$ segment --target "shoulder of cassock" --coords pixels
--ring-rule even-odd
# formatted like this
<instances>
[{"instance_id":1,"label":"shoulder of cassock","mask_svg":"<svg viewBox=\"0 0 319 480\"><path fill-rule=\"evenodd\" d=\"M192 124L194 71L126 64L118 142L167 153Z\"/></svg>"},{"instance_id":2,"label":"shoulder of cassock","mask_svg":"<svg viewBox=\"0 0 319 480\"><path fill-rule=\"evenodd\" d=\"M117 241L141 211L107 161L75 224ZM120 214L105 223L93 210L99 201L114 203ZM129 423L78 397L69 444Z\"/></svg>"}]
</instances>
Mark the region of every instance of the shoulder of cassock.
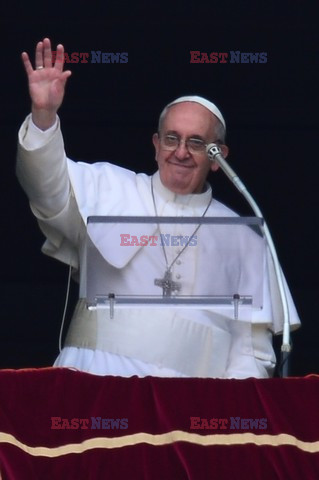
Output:
<instances>
[{"instance_id":1,"label":"shoulder of cassock","mask_svg":"<svg viewBox=\"0 0 319 480\"><path fill-rule=\"evenodd\" d=\"M89 216L154 216L154 208L152 202L149 176L145 174L139 174L118 166L105 162L99 162L91 164L69 161L68 166L72 188L82 219L86 225ZM99 252L109 264L116 268L124 268L142 247L136 245L119 248L120 242L120 234L126 232L125 224L114 221L106 225L102 223L91 225L89 229L89 237ZM152 235L157 228L157 224L143 224L143 234ZM130 225L130 232L140 236L141 232L141 224Z\"/></svg>"},{"instance_id":2,"label":"shoulder of cassock","mask_svg":"<svg viewBox=\"0 0 319 480\"><path fill-rule=\"evenodd\" d=\"M129 170L107 162L99 162L92 164L81 162L75 162L68 159L68 167L72 189L74 193L81 215L86 224L87 218L92 215L149 215L149 210L145 204L144 195L150 196L150 176L141 173L139 174Z\"/></svg>"}]
</instances>

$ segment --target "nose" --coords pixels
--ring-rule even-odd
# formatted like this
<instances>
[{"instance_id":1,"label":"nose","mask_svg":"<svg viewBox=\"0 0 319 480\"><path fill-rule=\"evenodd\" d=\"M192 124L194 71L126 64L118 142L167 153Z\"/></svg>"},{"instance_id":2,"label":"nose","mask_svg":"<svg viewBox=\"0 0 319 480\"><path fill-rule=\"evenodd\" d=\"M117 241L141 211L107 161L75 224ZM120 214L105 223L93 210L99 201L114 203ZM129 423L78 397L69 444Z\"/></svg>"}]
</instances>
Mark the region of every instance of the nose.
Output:
<instances>
[{"instance_id":1,"label":"nose","mask_svg":"<svg viewBox=\"0 0 319 480\"><path fill-rule=\"evenodd\" d=\"M177 148L175 151L175 157L179 159L180 160L184 160L182 159L187 158L191 155L190 154L186 145L186 141L181 139Z\"/></svg>"}]
</instances>

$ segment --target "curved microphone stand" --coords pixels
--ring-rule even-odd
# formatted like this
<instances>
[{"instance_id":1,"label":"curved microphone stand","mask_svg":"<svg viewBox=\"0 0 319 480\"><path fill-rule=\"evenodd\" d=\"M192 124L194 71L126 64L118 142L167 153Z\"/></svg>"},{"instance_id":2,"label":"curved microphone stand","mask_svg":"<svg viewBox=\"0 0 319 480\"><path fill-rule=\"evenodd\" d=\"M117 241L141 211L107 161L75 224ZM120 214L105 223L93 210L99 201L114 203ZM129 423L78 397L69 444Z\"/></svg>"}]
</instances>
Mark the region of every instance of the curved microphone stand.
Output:
<instances>
[{"instance_id":1,"label":"curved microphone stand","mask_svg":"<svg viewBox=\"0 0 319 480\"><path fill-rule=\"evenodd\" d=\"M269 248L273 262L281 300L284 318L283 333L283 340L281 348L281 357L282 377L288 377L288 357L291 351L290 338L290 329L289 312L287 298L283 280L283 274L278 259L277 253L269 230L265 219L261 228L265 236L267 244ZM212 143L206 146L206 149L208 156L211 161L216 161L227 176L239 191L245 198L251 207L257 217L263 218L262 213L255 201L243 183L238 176L226 161L222 154L220 147L216 144Z\"/></svg>"}]
</instances>

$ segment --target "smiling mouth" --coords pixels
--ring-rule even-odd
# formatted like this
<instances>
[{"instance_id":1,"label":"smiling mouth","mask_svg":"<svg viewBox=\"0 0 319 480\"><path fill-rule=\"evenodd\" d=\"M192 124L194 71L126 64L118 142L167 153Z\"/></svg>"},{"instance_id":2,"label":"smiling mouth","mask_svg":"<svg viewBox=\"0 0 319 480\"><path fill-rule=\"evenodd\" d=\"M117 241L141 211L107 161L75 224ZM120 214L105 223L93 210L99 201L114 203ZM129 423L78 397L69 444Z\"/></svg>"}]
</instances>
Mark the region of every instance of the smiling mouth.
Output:
<instances>
[{"instance_id":1,"label":"smiling mouth","mask_svg":"<svg viewBox=\"0 0 319 480\"><path fill-rule=\"evenodd\" d=\"M193 165L185 164L181 163L177 163L169 161L168 163L174 166L190 169L192 169L196 167Z\"/></svg>"}]
</instances>

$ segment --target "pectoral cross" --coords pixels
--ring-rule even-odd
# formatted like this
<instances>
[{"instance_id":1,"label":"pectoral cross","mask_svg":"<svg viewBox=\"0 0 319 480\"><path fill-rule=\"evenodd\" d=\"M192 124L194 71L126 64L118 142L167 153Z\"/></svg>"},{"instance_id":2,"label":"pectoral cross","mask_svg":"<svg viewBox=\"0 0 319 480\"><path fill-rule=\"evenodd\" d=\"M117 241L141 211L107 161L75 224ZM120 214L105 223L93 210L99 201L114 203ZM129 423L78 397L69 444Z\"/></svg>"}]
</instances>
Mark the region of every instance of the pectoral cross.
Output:
<instances>
[{"instance_id":1,"label":"pectoral cross","mask_svg":"<svg viewBox=\"0 0 319 480\"><path fill-rule=\"evenodd\" d=\"M171 297L173 292L179 291L181 287L181 284L172 280L172 275L171 271L167 269L164 275L164 278L160 279L156 279L155 278L154 283L156 286L160 286L163 290L163 297Z\"/></svg>"}]
</instances>

